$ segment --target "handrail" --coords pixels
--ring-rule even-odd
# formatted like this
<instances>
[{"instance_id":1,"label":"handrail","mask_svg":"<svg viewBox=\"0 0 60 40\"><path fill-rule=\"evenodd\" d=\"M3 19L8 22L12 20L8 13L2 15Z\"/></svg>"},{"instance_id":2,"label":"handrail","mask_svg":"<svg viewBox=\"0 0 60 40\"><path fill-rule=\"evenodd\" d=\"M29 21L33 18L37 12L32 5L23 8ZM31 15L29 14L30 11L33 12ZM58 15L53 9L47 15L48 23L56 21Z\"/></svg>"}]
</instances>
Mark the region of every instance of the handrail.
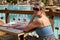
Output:
<instances>
[{"instance_id":1,"label":"handrail","mask_svg":"<svg viewBox=\"0 0 60 40\"><path fill-rule=\"evenodd\" d=\"M5 13L16 14L33 14L33 10L8 10L6 7L5 10L0 10L0 13ZM45 11L47 15L51 15L54 14L54 16L60 16L60 10L58 11L51 11L54 12L50 14L49 11L50 10L45 10Z\"/></svg>"}]
</instances>

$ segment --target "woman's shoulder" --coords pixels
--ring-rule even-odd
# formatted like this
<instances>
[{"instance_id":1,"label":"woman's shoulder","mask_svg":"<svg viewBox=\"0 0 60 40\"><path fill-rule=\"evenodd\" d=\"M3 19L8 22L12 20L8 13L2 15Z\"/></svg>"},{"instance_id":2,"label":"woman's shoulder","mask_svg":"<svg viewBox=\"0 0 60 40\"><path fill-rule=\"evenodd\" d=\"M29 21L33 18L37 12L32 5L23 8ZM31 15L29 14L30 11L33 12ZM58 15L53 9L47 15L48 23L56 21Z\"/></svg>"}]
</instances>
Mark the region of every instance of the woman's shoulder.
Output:
<instances>
[{"instance_id":1,"label":"woman's shoulder","mask_svg":"<svg viewBox=\"0 0 60 40\"><path fill-rule=\"evenodd\" d=\"M37 18L39 19L35 20L35 22L39 23L43 20L41 19Z\"/></svg>"}]
</instances>

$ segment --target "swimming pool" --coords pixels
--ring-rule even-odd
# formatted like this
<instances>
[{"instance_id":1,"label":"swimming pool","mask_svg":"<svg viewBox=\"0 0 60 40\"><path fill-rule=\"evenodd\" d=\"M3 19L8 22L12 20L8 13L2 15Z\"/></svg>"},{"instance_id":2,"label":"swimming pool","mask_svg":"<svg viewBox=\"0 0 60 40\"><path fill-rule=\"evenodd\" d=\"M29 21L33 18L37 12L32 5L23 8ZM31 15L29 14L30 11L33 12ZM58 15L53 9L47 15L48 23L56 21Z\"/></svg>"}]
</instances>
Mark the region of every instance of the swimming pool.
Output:
<instances>
[{"instance_id":1,"label":"swimming pool","mask_svg":"<svg viewBox=\"0 0 60 40\"><path fill-rule=\"evenodd\" d=\"M4 10L6 7L8 10L33 10L31 9L33 5L0 5L0 9ZM10 14L10 22L13 22L13 20L11 18L14 18L17 17L17 19L15 21L19 21L17 20L19 17L21 20L22 18L26 18L27 17L27 14L25 15L24 14ZM0 17L2 17L5 16L5 14L0 14ZM31 17L31 15L28 15L29 17ZM27 19L29 20L30 18ZM6 18L4 17L4 19ZM21 17L23 17L21 18ZM5 21L5 20L4 20Z\"/></svg>"},{"instance_id":2,"label":"swimming pool","mask_svg":"<svg viewBox=\"0 0 60 40\"><path fill-rule=\"evenodd\" d=\"M6 8L9 10L32 10L32 5L0 5L0 9L4 9L3 10ZM14 22L18 21L23 21L22 22L24 21L24 17L29 23L31 16L32 15L22 14L10 14L10 22L16 21ZM56 37L57 38L58 38L57 33L57 29L56 31L55 27L59 27L60 25L60 17L56 17L55 15L54 20L54 33ZM3 19L5 23L5 15L6 14L0 14L0 17L4 17ZM59 29L58 34L60 34L60 30ZM14 21L13 18L14 18L16 17L16 19ZM19 19L20 19L21 20L19 20ZM33 32L33 34L34 34L34 33Z\"/></svg>"}]
</instances>

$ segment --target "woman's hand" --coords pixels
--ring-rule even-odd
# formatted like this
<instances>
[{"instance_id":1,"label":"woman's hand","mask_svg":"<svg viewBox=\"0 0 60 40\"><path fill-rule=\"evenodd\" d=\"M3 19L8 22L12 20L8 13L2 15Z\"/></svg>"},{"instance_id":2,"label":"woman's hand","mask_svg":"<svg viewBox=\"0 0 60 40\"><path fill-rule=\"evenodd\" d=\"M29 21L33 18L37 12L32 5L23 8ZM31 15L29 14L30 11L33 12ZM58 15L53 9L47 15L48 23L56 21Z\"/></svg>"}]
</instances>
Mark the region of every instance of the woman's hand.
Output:
<instances>
[{"instance_id":1,"label":"woman's hand","mask_svg":"<svg viewBox=\"0 0 60 40\"><path fill-rule=\"evenodd\" d=\"M13 25L11 24L6 28L15 28L16 26L17 25Z\"/></svg>"},{"instance_id":2,"label":"woman's hand","mask_svg":"<svg viewBox=\"0 0 60 40\"><path fill-rule=\"evenodd\" d=\"M5 24L0 24L0 26L3 26Z\"/></svg>"},{"instance_id":3,"label":"woman's hand","mask_svg":"<svg viewBox=\"0 0 60 40\"><path fill-rule=\"evenodd\" d=\"M21 26L21 24L22 23L18 22L17 21L16 26Z\"/></svg>"},{"instance_id":4,"label":"woman's hand","mask_svg":"<svg viewBox=\"0 0 60 40\"><path fill-rule=\"evenodd\" d=\"M21 24L19 23L15 23L17 24L11 24L6 28L15 28L19 26L21 26Z\"/></svg>"}]
</instances>

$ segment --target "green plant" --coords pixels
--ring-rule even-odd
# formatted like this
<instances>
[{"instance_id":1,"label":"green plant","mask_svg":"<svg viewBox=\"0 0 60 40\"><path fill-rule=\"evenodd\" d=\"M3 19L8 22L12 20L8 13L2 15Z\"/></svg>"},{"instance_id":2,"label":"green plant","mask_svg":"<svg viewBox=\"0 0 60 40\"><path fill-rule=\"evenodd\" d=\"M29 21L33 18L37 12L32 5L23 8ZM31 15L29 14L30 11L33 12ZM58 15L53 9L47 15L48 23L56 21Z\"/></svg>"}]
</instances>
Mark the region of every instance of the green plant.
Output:
<instances>
[{"instance_id":1,"label":"green plant","mask_svg":"<svg viewBox=\"0 0 60 40\"><path fill-rule=\"evenodd\" d=\"M17 2L17 0L6 0L6 1L10 3L12 1L12 3L16 4Z\"/></svg>"},{"instance_id":2,"label":"green plant","mask_svg":"<svg viewBox=\"0 0 60 40\"><path fill-rule=\"evenodd\" d=\"M15 5L17 2L17 0L12 0L12 1Z\"/></svg>"},{"instance_id":3,"label":"green plant","mask_svg":"<svg viewBox=\"0 0 60 40\"><path fill-rule=\"evenodd\" d=\"M6 0L7 2L11 2L13 0Z\"/></svg>"}]
</instances>

